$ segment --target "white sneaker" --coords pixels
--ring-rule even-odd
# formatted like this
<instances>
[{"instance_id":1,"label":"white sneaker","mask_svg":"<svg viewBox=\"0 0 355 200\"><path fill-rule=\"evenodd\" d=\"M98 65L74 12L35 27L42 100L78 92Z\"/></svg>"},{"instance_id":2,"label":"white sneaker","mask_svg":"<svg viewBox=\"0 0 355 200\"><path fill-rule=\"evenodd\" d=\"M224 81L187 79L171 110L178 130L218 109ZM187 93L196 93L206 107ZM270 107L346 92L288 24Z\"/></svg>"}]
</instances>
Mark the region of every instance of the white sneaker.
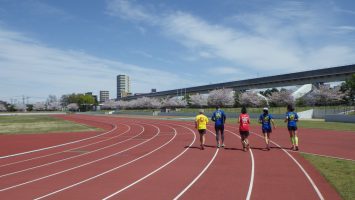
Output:
<instances>
[{"instance_id":1,"label":"white sneaker","mask_svg":"<svg viewBox=\"0 0 355 200\"><path fill-rule=\"evenodd\" d=\"M220 145L224 148L225 146L225 144Z\"/></svg>"}]
</instances>

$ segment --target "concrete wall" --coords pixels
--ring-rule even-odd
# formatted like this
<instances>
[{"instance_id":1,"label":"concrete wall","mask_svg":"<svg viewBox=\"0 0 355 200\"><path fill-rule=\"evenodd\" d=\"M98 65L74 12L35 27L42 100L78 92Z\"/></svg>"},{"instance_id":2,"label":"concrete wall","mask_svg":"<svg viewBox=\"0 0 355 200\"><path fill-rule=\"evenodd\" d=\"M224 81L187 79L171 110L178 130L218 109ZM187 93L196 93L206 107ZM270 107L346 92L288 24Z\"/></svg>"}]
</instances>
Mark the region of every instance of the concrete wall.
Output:
<instances>
[{"instance_id":1,"label":"concrete wall","mask_svg":"<svg viewBox=\"0 0 355 200\"><path fill-rule=\"evenodd\" d=\"M325 115L325 121L328 122L340 122L351 123L355 123L355 115Z\"/></svg>"}]
</instances>

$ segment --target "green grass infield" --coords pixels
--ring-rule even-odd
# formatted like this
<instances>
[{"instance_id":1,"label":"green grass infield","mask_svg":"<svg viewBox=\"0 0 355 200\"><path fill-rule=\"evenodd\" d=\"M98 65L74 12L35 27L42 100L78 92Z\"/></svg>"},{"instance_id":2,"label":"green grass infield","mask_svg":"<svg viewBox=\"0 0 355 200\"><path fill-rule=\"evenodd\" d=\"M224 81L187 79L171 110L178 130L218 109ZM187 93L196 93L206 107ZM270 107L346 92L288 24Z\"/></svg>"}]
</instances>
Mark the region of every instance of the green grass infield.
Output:
<instances>
[{"instance_id":1,"label":"green grass infield","mask_svg":"<svg viewBox=\"0 0 355 200\"><path fill-rule=\"evenodd\" d=\"M39 133L62 132L74 132L93 131L97 131L102 130L94 127L93 127L64 120L46 115L35 115L37 116L31 115L33 116L0 116L0 134L22 134Z\"/></svg>"},{"instance_id":2,"label":"green grass infield","mask_svg":"<svg viewBox=\"0 0 355 200\"><path fill-rule=\"evenodd\" d=\"M351 200L355 199L355 161L346 160L342 160L338 159L325 157L306 154L301 154L304 158L310 162L327 180L331 185L335 187L335 188L344 200Z\"/></svg>"}]
</instances>

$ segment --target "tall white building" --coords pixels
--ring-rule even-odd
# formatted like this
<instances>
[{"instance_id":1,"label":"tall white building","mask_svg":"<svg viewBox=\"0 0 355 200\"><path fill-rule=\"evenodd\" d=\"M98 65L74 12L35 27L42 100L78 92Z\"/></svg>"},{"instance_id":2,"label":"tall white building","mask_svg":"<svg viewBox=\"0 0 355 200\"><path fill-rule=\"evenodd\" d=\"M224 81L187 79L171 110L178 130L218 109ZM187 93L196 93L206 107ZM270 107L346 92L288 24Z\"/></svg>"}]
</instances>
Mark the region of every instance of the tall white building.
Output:
<instances>
[{"instance_id":1,"label":"tall white building","mask_svg":"<svg viewBox=\"0 0 355 200\"><path fill-rule=\"evenodd\" d=\"M131 85L129 76L125 75L118 75L117 78L117 99L119 99L123 97L125 97L131 94Z\"/></svg>"},{"instance_id":2,"label":"tall white building","mask_svg":"<svg viewBox=\"0 0 355 200\"><path fill-rule=\"evenodd\" d=\"M109 101L109 91L100 91L100 102L102 103L108 101Z\"/></svg>"}]
</instances>

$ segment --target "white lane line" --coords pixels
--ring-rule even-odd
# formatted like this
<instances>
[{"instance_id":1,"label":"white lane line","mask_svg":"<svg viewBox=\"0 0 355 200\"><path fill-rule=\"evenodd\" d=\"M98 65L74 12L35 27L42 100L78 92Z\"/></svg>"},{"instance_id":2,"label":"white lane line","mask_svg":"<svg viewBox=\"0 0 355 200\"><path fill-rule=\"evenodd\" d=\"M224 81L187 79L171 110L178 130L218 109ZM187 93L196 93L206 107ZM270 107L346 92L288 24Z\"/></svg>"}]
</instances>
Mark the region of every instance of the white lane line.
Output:
<instances>
[{"instance_id":1,"label":"white lane line","mask_svg":"<svg viewBox=\"0 0 355 200\"><path fill-rule=\"evenodd\" d=\"M157 148L139 157L126 163L111 169L101 173L89 178L71 185L55 191L39 197L38 197L33 200L37 200L45 198L64 191L77 186L84 183L92 180L109 173L135 162L157 151L165 146L171 142L175 138L177 134L176 129L175 129L171 127L174 131L174 136L168 141L164 144Z\"/></svg>"},{"instance_id":2,"label":"white lane line","mask_svg":"<svg viewBox=\"0 0 355 200\"><path fill-rule=\"evenodd\" d=\"M278 144L275 142L271 140L269 141L271 142L277 146L287 154L296 164L301 170L311 184L313 188L316 192L319 198L319 199L324 200L324 198L323 196L316 185L312 179L306 171L298 161L288 152L284 149ZM256 136L263 138L263 137L258 134L254 132Z\"/></svg>"},{"instance_id":3,"label":"white lane line","mask_svg":"<svg viewBox=\"0 0 355 200\"><path fill-rule=\"evenodd\" d=\"M246 198L246 200L250 200L252 192L254 182L255 172L255 160L254 158L252 149L249 150L249 151L251 158L251 163L252 167L251 170L250 181L248 191ZM241 138L240 136L233 132L226 129L227 132L229 132L238 137Z\"/></svg>"},{"instance_id":4,"label":"white lane line","mask_svg":"<svg viewBox=\"0 0 355 200\"><path fill-rule=\"evenodd\" d=\"M252 192L254 182L255 178L255 161L252 149L249 150L249 151L251 158L251 170L250 181L248 190L246 198L248 200L250 200ZM240 138L240 136L232 131L230 131L226 129L226 131L230 132L231 133L239 138ZM175 199L179 198L183 193L178 195L180 195L180 196L173 198ZM213 126L209 125L209 127L212 129L215 127L211 128ZM216 136L213 132L209 131L210 132L214 135ZM189 188L185 188L186 190ZM193 185L188 186L190 187ZM186 192L185 190L184 192Z\"/></svg>"},{"instance_id":5,"label":"white lane line","mask_svg":"<svg viewBox=\"0 0 355 200\"><path fill-rule=\"evenodd\" d=\"M4 156L1 156L0 159L3 159L28 154L45 150L56 148L63 146L80 142L95 138L100 136L105 135L117 129L117 126L112 124L109 125L113 125L113 129L112 129L108 131L95 136L90 137L78 140L77 140L70 142L57 145L47 147L34 150L23 152L15 154L8 155ZM98 122L101 123L105 123L103 122ZM91 120L86 120L89 121ZM108 124L107 122L106 124Z\"/></svg>"},{"instance_id":6,"label":"white lane line","mask_svg":"<svg viewBox=\"0 0 355 200\"><path fill-rule=\"evenodd\" d=\"M184 154L190 148L186 148L185 150L171 160L155 170L138 180L123 188L119 190L104 198L102 199L105 200L106 200L124 191L142 181L147 178L151 176L165 167L173 162ZM193 132L194 138L190 145L187 147L191 147L191 145L195 142L196 138L196 135L194 131L189 128L185 127L187 126L177 125L176 123L176 126L184 127L188 129Z\"/></svg>"},{"instance_id":7,"label":"white lane line","mask_svg":"<svg viewBox=\"0 0 355 200\"><path fill-rule=\"evenodd\" d=\"M182 196L196 181L197 183L197 181L205 172L210 166L213 162L218 154L219 150L218 148L217 148L215 153L211 160L210 161L205 167L192 182L191 182L173 199L176 200ZM209 130L206 130L211 133L215 136L216 136L216 134Z\"/></svg>"},{"instance_id":8,"label":"white lane line","mask_svg":"<svg viewBox=\"0 0 355 200\"><path fill-rule=\"evenodd\" d=\"M62 159L61 159L51 162L43 164L17 171L6 174L0 175L0 178L6 177L12 175L24 172L39 168L62 162L76 158L87 155L103 150L117 145L128 141L133 139L137 137L143 133L142 130L139 134L122 141L106 146L95 150L84 153L77 155L69 157Z\"/></svg>"},{"instance_id":9,"label":"white lane line","mask_svg":"<svg viewBox=\"0 0 355 200\"><path fill-rule=\"evenodd\" d=\"M157 126L156 128L158 128L158 132L151 138L150 139L138 144L126 149L119 152L117 152L108 156L100 158L101 159L94 160L90 162L71 168L61 171L55 173L29 181L25 182L15 185L11 186L6 188L0 189L0 193L1 192L15 188L32 183L41 180L61 174L66 172L71 171L75 169L89 165L100 161L117 155L132 149L137 147L153 139L159 135L160 130ZM144 132L144 128L143 131L141 132Z\"/></svg>"},{"instance_id":10,"label":"white lane line","mask_svg":"<svg viewBox=\"0 0 355 200\"><path fill-rule=\"evenodd\" d=\"M215 159L219 151L218 147L214 155L210 161L200 173L195 179L180 192L174 199L175 200L179 199L196 181L197 183L197 181L205 172L210 166Z\"/></svg>"},{"instance_id":11,"label":"white lane line","mask_svg":"<svg viewBox=\"0 0 355 200\"><path fill-rule=\"evenodd\" d=\"M128 127L128 129L122 133L119 134L119 135L112 137L108 137L107 139L96 142L81 146L66 150L54 153L41 156L35 157L28 159L23 160L10 163L2 165L0 165L0 168L7 166L8 166L25 162L30 161L36 160L38 159L47 157L59 154L70 151L86 147L94 145L100 143L110 140L111 140L120 136L130 131L131 128L132 127L124 124L121 124Z\"/></svg>"},{"instance_id":12,"label":"white lane line","mask_svg":"<svg viewBox=\"0 0 355 200\"><path fill-rule=\"evenodd\" d=\"M324 157L329 158L342 160L355 162L355 160L353 159L351 159L339 157L326 155L313 153L301 151L297 151L300 153L312 155ZM293 150L289 150L285 149L289 152L294 152Z\"/></svg>"}]
</instances>

